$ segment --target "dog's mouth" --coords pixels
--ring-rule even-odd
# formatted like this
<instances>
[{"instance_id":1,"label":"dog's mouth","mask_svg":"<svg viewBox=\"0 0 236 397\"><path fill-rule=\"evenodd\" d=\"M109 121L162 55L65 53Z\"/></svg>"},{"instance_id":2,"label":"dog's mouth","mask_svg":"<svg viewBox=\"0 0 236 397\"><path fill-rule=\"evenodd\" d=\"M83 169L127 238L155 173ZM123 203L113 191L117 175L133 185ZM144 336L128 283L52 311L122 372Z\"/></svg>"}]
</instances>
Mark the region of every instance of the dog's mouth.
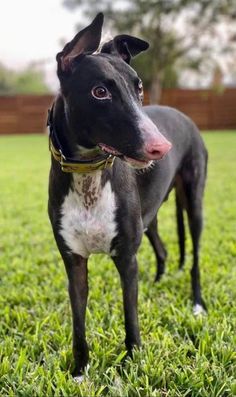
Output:
<instances>
[{"instance_id":1,"label":"dog's mouth","mask_svg":"<svg viewBox=\"0 0 236 397\"><path fill-rule=\"evenodd\" d=\"M151 160L144 159L140 159L129 157L120 152L114 148L105 144L101 143L98 144L98 145L100 149L104 152L112 155L118 157L129 164L132 168L138 169L149 168L153 161Z\"/></svg>"}]
</instances>

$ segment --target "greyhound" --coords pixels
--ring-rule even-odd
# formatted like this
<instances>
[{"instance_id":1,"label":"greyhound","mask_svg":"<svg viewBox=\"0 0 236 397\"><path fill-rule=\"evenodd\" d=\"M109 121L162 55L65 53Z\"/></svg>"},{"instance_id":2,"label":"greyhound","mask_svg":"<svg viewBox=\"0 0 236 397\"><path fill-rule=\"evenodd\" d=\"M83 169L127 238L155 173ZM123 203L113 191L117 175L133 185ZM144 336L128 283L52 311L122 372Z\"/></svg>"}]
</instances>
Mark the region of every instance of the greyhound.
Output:
<instances>
[{"instance_id":1,"label":"greyhound","mask_svg":"<svg viewBox=\"0 0 236 397\"><path fill-rule=\"evenodd\" d=\"M85 333L85 317L88 291L87 274L87 264L90 253L107 253L113 260L121 278L123 297L126 336L125 341L127 350L132 356L132 348L140 346L140 336L137 311L138 277L136 254L145 230L154 249L159 265L156 278L159 279L164 270L165 253L163 245L157 233L157 211L172 188L176 187L179 227L182 250L181 266L184 258L183 239L183 208L187 211L193 246L193 265L191 270L194 308L198 313L206 307L201 295L198 259L200 237L202 226L202 203L206 174L207 153L197 128L190 119L175 109L159 106L142 107L143 88L141 80L129 64L132 57L147 49L148 43L140 39L127 35L119 35L105 44L97 51L100 44L103 21L103 14L99 13L90 25L78 33L57 55L57 72L60 83L60 92L55 101L49 114L51 162L48 211L55 239L67 271L73 322L73 351L75 363L74 376L80 376L87 364L89 356Z\"/></svg>"}]
</instances>

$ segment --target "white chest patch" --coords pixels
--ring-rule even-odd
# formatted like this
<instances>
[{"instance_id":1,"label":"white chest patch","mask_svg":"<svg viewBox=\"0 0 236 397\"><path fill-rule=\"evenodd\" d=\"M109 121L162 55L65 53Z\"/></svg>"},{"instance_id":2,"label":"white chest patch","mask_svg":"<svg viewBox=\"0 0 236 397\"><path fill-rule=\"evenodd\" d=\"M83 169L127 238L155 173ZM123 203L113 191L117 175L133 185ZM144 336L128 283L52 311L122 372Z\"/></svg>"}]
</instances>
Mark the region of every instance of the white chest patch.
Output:
<instances>
[{"instance_id":1,"label":"white chest patch","mask_svg":"<svg viewBox=\"0 0 236 397\"><path fill-rule=\"evenodd\" d=\"M114 193L112 192L111 185L108 180L102 188L101 183L101 171L97 171L91 174L73 174L73 182L68 194L65 198L61 210L62 217L61 220L61 228L60 232L68 247L72 252L86 258L92 253L110 253L111 241L117 235L115 217L116 206Z\"/></svg>"}]
</instances>

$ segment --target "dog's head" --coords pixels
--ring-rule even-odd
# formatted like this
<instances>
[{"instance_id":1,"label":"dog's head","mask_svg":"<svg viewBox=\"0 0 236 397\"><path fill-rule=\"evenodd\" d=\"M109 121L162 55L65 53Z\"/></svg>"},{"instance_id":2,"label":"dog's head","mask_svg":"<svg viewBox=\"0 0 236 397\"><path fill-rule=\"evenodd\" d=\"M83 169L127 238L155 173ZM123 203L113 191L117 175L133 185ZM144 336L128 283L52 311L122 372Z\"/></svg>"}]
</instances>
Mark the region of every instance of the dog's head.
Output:
<instances>
[{"instance_id":1,"label":"dog's head","mask_svg":"<svg viewBox=\"0 0 236 397\"><path fill-rule=\"evenodd\" d=\"M95 53L100 44L103 19L103 14L99 13L91 24L76 35L71 42L67 43L62 51L57 54L58 72L67 120L78 144L88 149L98 145L104 151L119 156L136 168L146 167L153 160L162 158L172 146L161 133L156 126L142 110L142 102L143 92L142 83L136 72L129 65L130 59L148 48L148 43L132 36L120 35L103 45L100 51Z\"/></svg>"}]
</instances>

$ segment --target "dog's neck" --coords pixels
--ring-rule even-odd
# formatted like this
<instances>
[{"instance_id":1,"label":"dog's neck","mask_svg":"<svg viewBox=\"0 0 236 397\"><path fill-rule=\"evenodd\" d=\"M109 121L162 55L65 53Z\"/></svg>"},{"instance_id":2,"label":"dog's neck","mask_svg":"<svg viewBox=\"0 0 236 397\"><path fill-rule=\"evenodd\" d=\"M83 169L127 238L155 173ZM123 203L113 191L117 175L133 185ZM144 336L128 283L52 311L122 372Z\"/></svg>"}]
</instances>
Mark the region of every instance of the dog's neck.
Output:
<instances>
[{"instance_id":1,"label":"dog's neck","mask_svg":"<svg viewBox=\"0 0 236 397\"><path fill-rule=\"evenodd\" d=\"M60 95L56 101L55 108L53 118L53 122L55 126L58 138L64 150L64 155L73 159L90 160L88 159L94 160L93 159L102 155L101 151L98 146L86 147L84 142L79 142L80 131L79 130L79 126L75 136L75 134L68 124L66 116L66 111L64 102L62 97Z\"/></svg>"}]
</instances>

